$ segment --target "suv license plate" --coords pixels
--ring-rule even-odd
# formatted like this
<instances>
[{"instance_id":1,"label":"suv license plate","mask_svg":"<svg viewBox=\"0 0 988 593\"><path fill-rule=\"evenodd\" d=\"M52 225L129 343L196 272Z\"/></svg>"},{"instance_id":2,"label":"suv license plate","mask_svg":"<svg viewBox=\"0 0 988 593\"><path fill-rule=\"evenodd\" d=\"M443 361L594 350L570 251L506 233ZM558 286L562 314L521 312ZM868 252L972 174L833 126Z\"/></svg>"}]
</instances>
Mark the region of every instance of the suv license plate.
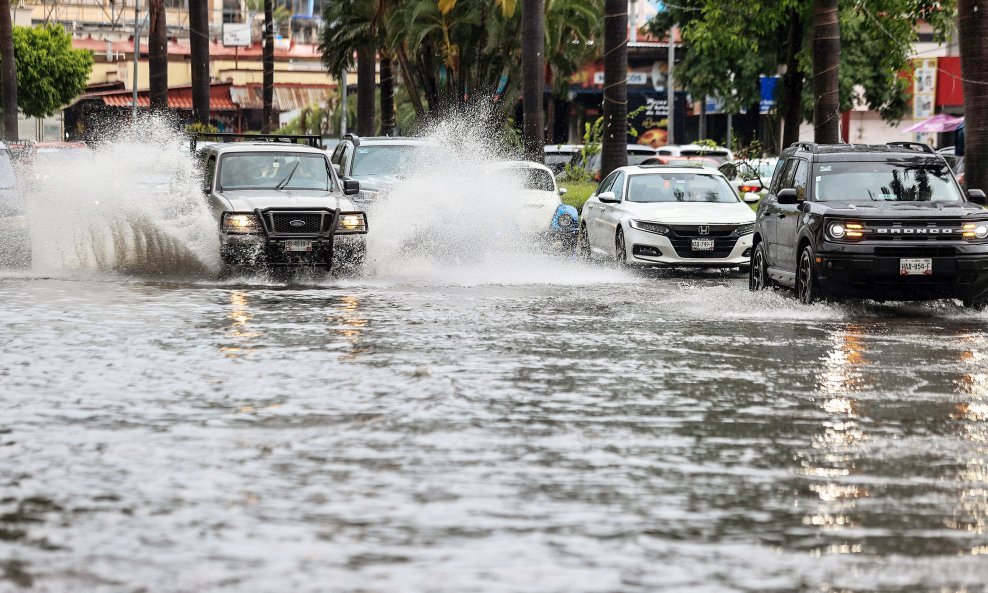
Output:
<instances>
[{"instance_id":1,"label":"suv license plate","mask_svg":"<svg viewBox=\"0 0 988 593\"><path fill-rule=\"evenodd\" d=\"M714 239L692 239L692 251L710 251L714 250Z\"/></svg>"},{"instance_id":2,"label":"suv license plate","mask_svg":"<svg viewBox=\"0 0 988 593\"><path fill-rule=\"evenodd\" d=\"M923 259L900 259L900 275L904 276L911 275L932 275L932 259L925 258Z\"/></svg>"},{"instance_id":3,"label":"suv license plate","mask_svg":"<svg viewBox=\"0 0 988 593\"><path fill-rule=\"evenodd\" d=\"M313 242L305 240L286 240L284 243L284 250L294 252L309 252L313 250Z\"/></svg>"}]
</instances>

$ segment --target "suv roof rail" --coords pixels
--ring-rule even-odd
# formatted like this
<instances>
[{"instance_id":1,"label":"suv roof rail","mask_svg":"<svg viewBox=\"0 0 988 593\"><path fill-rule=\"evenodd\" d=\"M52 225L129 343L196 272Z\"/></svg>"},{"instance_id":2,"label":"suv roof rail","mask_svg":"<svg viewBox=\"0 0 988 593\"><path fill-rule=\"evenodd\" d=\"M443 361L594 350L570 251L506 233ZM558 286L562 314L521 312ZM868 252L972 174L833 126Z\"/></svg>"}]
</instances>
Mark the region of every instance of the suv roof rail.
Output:
<instances>
[{"instance_id":1,"label":"suv roof rail","mask_svg":"<svg viewBox=\"0 0 988 593\"><path fill-rule=\"evenodd\" d=\"M197 142L201 139L207 140L212 139L218 139L218 142L226 143L237 140L254 141L283 142L296 144L303 143L314 148L322 149L322 140L320 135L264 134L228 133L218 133L202 132L200 133L194 133L191 137L191 148L194 153Z\"/></svg>"},{"instance_id":2,"label":"suv roof rail","mask_svg":"<svg viewBox=\"0 0 988 593\"><path fill-rule=\"evenodd\" d=\"M817 143L800 141L792 144L791 147L808 151L812 153L817 152L818 145Z\"/></svg>"},{"instance_id":3,"label":"suv roof rail","mask_svg":"<svg viewBox=\"0 0 988 593\"><path fill-rule=\"evenodd\" d=\"M894 142L889 142L885 144L888 146L906 148L915 151L933 154L937 154L935 150L929 145L924 143L903 141L898 141Z\"/></svg>"},{"instance_id":4,"label":"suv roof rail","mask_svg":"<svg viewBox=\"0 0 988 593\"><path fill-rule=\"evenodd\" d=\"M355 147L359 147L361 143L361 138L356 134L352 133L348 133L343 135L342 140L350 140Z\"/></svg>"}]
</instances>

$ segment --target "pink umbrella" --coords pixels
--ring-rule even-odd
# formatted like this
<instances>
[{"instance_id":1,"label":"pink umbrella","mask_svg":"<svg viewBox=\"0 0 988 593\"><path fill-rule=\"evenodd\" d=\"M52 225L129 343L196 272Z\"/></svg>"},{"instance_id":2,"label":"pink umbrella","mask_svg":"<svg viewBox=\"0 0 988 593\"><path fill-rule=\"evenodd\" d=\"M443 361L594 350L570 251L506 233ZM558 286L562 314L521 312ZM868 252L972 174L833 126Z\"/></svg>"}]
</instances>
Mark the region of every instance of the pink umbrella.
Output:
<instances>
[{"instance_id":1,"label":"pink umbrella","mask_svg":"<svg viewBox=\"0 0 988 593\"><path fill-rule=\"evenodd\" d=\"M964 117L954 117L944 113L940 113L926 120L914 124L902 130L903 133L909 133L913 132L922 133L932 133L947 132L956 130L958 126L964 122Z\"/></svg>"}]
</instances>

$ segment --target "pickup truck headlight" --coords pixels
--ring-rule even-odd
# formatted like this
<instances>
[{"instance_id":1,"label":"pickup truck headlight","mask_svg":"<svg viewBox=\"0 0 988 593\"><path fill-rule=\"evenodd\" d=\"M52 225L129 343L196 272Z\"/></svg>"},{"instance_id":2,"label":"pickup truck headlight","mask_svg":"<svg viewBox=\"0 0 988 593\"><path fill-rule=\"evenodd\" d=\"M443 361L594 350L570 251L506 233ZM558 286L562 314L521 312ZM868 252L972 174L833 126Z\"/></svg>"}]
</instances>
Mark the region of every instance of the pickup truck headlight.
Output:
<instances>
[{"instance_id":1,"label":"pickup truck headlight","mask_svg":"<svg viewBox=\"0 0 988 593\"><path fill-rule=\"evenodd\" d=\"M630 223L633 228L647 232L656 233L656 234L665 235L669 234L670 230L667 226L657 223L632 220Z\"/></svg>"},{"instance_id":2,"label":"pickup truck headlight","mask_svg":"<svg viewBox=\"0 0 988 593\"><path fill-rule=\"evenodd\" d=\"M243 213L229 212L223 214L222 223L222 231L234 234L251 234L263 232L263 227L257 216L253 213Z\"/></svg>"},{"instance_id":3,"label":"pickup truck headlight","mask_svg":"<svg viewBox=\"0 0 988 593\"><path fill-rule=\"evenodd\" d=\"M354 234L367 232L367 223L365 213L361 212L341 212L339 216L336 230L336 234Z\"/></svg>"}]
</instances>

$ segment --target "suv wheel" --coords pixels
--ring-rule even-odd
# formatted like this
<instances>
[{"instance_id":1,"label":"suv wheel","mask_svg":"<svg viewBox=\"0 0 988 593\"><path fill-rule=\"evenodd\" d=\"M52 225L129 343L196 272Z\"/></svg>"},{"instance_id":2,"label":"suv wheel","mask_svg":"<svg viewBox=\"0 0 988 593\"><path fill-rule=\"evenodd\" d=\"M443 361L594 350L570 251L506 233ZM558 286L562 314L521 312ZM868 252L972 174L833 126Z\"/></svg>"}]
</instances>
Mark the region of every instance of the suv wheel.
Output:
<instances>
[{"instance_id":1,"label":"suv wheel","mask_svg":"<svg viewBox=\"0 0 988 593\"><path fill-rule=\"evenodd\" d=\"M768 289L771 285L767 270L767 263L765 258L764 243L758 243L752 253L749 269L749 290L754 291L759 291Z\"/></svg>"},{"instance_id":2,"label":"suv wheel","mask_svg":"<svg viewBox=\"0 0 988 593\"><path fill-rule=\"evenodd\" d=\"M618 265L627 265L627 255L625 239L623 230L619 225L615 237L615 259Z\"/></svg>"},{"instance_id":3,"label":"suv wheel","mask_svg":"<svg viewBox=\"0 0 988 593\"><path fill-rule=\"evenodd\" d=\"M802 303L809 305L820 298L821 294L815 270L813 266L814 258L813 248L808 244L801 252L797 268L796 281L796 292L797 296Z\"/></svg>"},{"instance_id":4,"label":"suv wheel","mask_svg":"<svg viewBox=\"0 0 988 593\"><path fill-rule=\"evenodd\" d=\"M591 251L588 233L585 223L580 226L577 240L578 252L581 258L585 260L590 260L591 256Z\"/></svg>"}]
</instances>

